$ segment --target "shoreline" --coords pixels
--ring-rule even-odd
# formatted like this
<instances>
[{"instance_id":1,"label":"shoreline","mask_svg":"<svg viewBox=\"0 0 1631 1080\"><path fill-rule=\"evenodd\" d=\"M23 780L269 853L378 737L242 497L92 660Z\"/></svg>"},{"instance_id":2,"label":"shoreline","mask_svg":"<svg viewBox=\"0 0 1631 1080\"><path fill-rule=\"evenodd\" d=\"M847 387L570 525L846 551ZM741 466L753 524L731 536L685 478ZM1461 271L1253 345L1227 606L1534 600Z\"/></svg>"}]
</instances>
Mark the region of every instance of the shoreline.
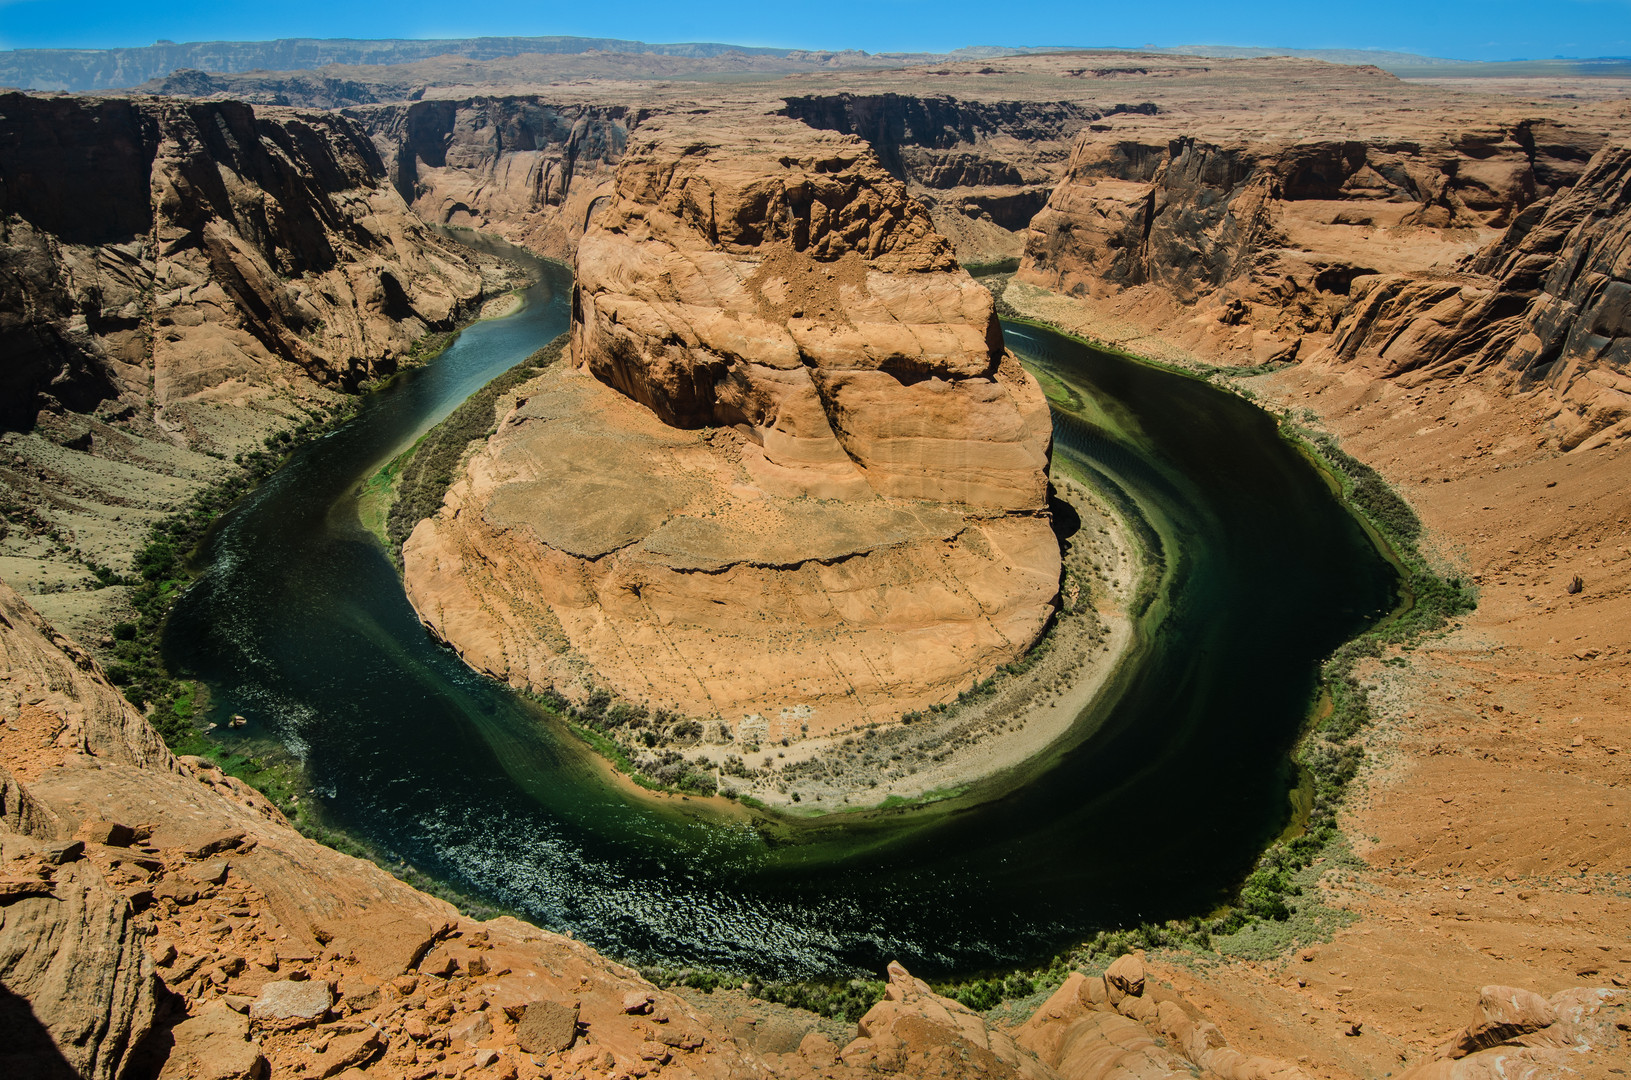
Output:
<instances>
[{"instance_id":1,"label":"shoreline","mask_svg":"<svg viewBox=\"0 0 1631 1080\"><path fill-rule=\"evenodd\" d=\"M732 746L702 746L685 755L714 769L723 790L765 811L794 819L919 806L959 796L1035 760L1068 735L1120 669L1137 637L1128 609L1147 565L1127 526L1084 482L1059 474L1053 480L1057 494L1080 514L1082 525L1066 545L1066 587L1085 592L1059 613L1042 639L1014 663L1024 670L1000 674L973 688L941 712L930 711L921 718L774 745L740 756L747 769L770 773L762 778L735 777L722 771Z\"/></svg>"}]
</instances>

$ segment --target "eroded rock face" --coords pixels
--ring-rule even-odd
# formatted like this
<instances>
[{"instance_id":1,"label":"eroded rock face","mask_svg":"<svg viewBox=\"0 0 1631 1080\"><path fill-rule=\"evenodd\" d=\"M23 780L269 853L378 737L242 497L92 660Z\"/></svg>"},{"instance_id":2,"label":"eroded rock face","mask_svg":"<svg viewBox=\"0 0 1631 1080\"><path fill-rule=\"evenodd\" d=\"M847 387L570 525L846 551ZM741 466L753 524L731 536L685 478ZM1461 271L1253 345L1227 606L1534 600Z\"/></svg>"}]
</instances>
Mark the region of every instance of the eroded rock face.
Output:
<instances>
[{"instance_id":1,"label":"eroded rock face","mask_svg":"<svg viewBox=\"0 0 1631 1080\"><path fill-rule=\"evenodd\" d=\"M108 886L99 872L83 860L84 843L55 841L61 823L0 765L0 789L7 803L0 821L0 1033L0 1072L9 1077L37 1078L77 1076L93 1080L115 1080L153 1024L157 1008L152 965L128 900Z\"/></svg>"},{"instance_id":2,"label":"eroded rock face","mask_svg":"<svg viewBox=\"0 0 1631 1080\"><path fill-rule=\"evenodd\" d=\"M1477 131L1416 130L1408 138L1391 133L1371 140L1216 141L1193 132L1155 143L1084 133L1074 148L1067 176L1030 227L1022 277L1073 295L1094 295L1149 283L1188 303L1213 297L1272 308L1254 320L1287 333L1330 331L1354 279L1402 267L1425 268L1466 242L1463 230L1504 228L1537 199L1572 184L1602 136L1563 129L1546 121L1515 120L1506 126Z\"/></svg>"},{"instance_id":3,"label":"eroded rock face","mask_svg":"<svg viewBox=\"0 0 1631 1080\"><path fill-rule=\"evenodd\" d=\"M357 124L336 115L253 108L233 102L179 103L148 100L45 99L11 93L0 98L0 290L0 424L27 427L46 394L71 410L142 411L209 392L231 382L276 386L315 381L347 390L394 365L427 329L444 328L482 292L482 277L459 250L432 235L386 183L383 165Z\"/></svg>"},{"instance_id":4,"label":"eroded rock face","mask_svg":"<svg viewBox=\"0 0 1631 1080\"><path fill-rule=\"evenodd\" d=\"M1343 320L1321 360L1363 368L1410 385L1438 378L1493 373L1515 390L1548 389L1558 444L1563 450L1588 449L1631 434L1631 335L1631 275L1625 260L1631 248L1631 148L1611 147L1597 153L1575 186L1525 209L1498 240L1464 263L1462 273L1453 275L1394 275L1357 281L1352 311Z\"/></svg>"},{"instance_id":5,"label":"eroded rock face","mask_svg":"<svg viewBox=\"0 0 1631 1080\"><path fill-rule=\"evenodd\" d=\"M1002 347L989 294L959 269L921 211L860 143L791 126L756 138L691 130L655 132L624 156L613 198L580 245L570 365L529 386L437 518L421 524L403 550L409 595L423 618L474 665L516 683L580 694L601 681L624 697L696 716L798 716L813 729L893 716L949 698L1032 644L1051 612L1060 559L1046 510L1050 418L1037 385Z\"/></svg>"},{"instance_id":6,"label":"eroded rock face","mask_svg":"<svg viewBox=\"0 0 1631 1080\"><path fill-rule=\"evenodd\" d=\"M585 228L592 202L609 184L636 118L625 106L563 103L527 96L425 101L356 110L351 113L367 127L401 196L427 221L486 230L546 256L567 261Z\"/></svg>"},{"instance_id":7,"label":"eroded rock face","mask_svg":"<svg viewBox=\"0 0 1631 1080\"><path fill-rule=\"evenodd\" d=\"M868 149L854 141L790 132L787 137L734 138L680 129L634 148L619 170L616 194L580 245L573 328L573 361L677 427L734 426L750 438L750 465L776 494L847 498L867 493L1020 510L1042 509L1050 420L1033 382L1004 351L988 293L956 268L949 246Z\"/></svg>"},{"instance_id":8,"label":"eroded rock face","mask_svg":"<svg viewBox=\"0 0 1631 1080\"><path fill-rule=\"evenodd\" d=\"M1159 143L1084 135L1075 146L1068 177L1031 225L1020 279L1105 306L1136 323L1167 322L1165 333L1201 355L1243 363L1314 359L1414 385L1431 380L1495 373L1512 391L1549 390L1553 440L1564 451L1615 439L1631 431L1631 401L1621 342L1627 284L1620 264L1626 241L1625 191L1631 151L1604 144L1603 134L1545 119L1490 120L1479 128L1422 127L1366 140L1214 142L1190 133Z\"/></svg>"}]
</instances>

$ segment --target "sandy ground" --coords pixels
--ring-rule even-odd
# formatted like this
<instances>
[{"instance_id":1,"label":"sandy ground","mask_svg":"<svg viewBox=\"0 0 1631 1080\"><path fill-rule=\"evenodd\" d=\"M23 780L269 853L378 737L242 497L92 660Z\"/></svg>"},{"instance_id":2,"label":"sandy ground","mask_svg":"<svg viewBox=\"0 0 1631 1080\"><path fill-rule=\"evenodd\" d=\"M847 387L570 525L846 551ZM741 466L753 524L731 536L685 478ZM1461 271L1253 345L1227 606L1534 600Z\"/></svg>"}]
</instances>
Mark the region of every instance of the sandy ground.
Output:
<instances>
[{"instance_id":1,"label":"sandy ground","mask_svg":"<svg viewBox=\"0 0 1631 1080\"><path fill-rule=\"evenodd\" d=\"M871 727L862 732L783 740L743 754L744 732L738 728L736 745L698 747L687 756L719 766L736 753L754 775L744 778L720 773L721 784L767 804L804 813L856 809L894 798L916 799L954 793L972 783L1026 763L1068 733L1125 656L1134 634L1126 607L1144 567L1124 525L1086 486L1056 475L1055 491L1079 513L1082 527L1066 544L1065 563L1071 584L1087 590L1087 602L1059 616L1036 663L1022 674L997 676L989 695L907 724Z\"/></svg>"}]
</instances>

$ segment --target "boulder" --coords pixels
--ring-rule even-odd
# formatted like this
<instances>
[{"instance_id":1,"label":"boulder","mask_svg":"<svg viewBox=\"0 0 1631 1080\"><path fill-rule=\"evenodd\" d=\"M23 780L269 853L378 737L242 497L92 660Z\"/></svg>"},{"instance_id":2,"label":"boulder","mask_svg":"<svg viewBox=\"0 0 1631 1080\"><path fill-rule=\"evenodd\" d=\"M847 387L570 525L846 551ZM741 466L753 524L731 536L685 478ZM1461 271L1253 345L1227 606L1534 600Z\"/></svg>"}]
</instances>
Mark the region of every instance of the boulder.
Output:
<instances>
[{"instance_id":1,"label":"boulder","mask_svg":"<svg viewBox=\"0 0 1631 1080\"><path fill-rule=\"evenodd\" d=\"M332 992L326 982L285 980L266 984L250 1009L250 1018L256 1022L271 1023L293 1021L314 1023L322 1019L333 1005Z\"/></svg>"},{"instance_id":2,"label":"boulder","mask_svg":"<svg viewBox=\"0 0 1631 1080\"><path fill-rule=\"evenodd\" d=\"M473 1046L492 1036L494 1029L485 1012L481 1011L457 1021L448 1029L448 1038L456 1043L460 1042Z\"/></svg>"},{"instance_id":3,"label":"boulder","mask_svg":"<svg viewBox=\"0 0 1631 1080\"><path fill-rule=\"evenodd\" d=\"M1124 994L1137 997L1143 994L1145 985L1145 972L1142 960L1135 955L1127 954L1118 958L1110 965L1105 974L1106 982L1112 987Z\"/></svg>"},{"instance_id":4,"label":"boulder","mask_svg":"<svg viewBox=\"0 0 1631 1080\"><path fill-rule=\"evenodd\" d=\"M92 820L84 823L77 832L77 837L87 843L118 847L126 847L135 841L135 830L129 826L112 822Z\"/></svg>"},{"instance_id":5,"label":"boulder","mask_svg":"<svg viewBox=\"0 0 1631 1080\"><path fill-rule=\"evenodd\" d=\"M215 1005L171 1028L172 1048L159 1075L159 1080L259 1080L267 1074L267 1063L257 1044L250 1040L248 1019L227 1006Z\"/></svg>"},{"instance_id":6,"label":"boulder","mask_svg":"<svg viewBox=\"0 0 1631 1080\"><path fill-rule=\"evenodd\" d=\"M547 1000L533 1002L526 1006L516 1027L516 1042L523 1050L536 1056L542 1056L570 1049L575 1041L579 1014L579 1005Z\"/></svg>"}]
</instances>

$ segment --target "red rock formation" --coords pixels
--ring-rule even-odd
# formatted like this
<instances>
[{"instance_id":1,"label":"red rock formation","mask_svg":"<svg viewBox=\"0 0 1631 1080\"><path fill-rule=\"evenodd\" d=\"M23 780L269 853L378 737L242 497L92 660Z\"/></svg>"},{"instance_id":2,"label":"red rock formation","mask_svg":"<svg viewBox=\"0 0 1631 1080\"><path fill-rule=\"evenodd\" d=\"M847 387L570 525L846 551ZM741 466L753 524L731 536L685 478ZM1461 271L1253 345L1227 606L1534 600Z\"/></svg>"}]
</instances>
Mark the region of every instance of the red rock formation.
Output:
<instances>
[{"instance_id":1,"label":"red rock formation","mask_svg":"<svg viewBox=\"0 0 1631 1080\"><path fill-rule=\"evenodd\" d=\"M1159 297L1169 311L1192 306L1208 316L1200 350L1206 354L1246 350L1257 360L1295 358L1304 335L1312 337L1305 358L1351 309L1353 283L1379 275L1454 265L1482 238L1512 223L1532 203L1574 183L1603 136L1542 120L1484 117L1489 129L1456 129L1427 120L1411 127L1393 123L1369 137L1310 141L1294 137L1223 140L1181 129L1160 142L1087 132L1076 143L1066 178L1030 227L1020 278L1072 296L1105 299L1141 289ZM1187 339L1198 335L1185 326L1177 336Z\"/></svg>"},{"instance_id":2,"label":"red rock formation","mask_svg":"<svg viewBox=\"0 0 1631 1080\"><path fill-rule=\"evenodd\" d=\"M859 143L791 125L754 136L654 125L621 161L616 190L579 247L570 371L529 387L437 518L421 524L403 550L409 596L424 619L476 666L515 682L580 694L601 681L625 697L698 715L783 717L816 729L898 715L946 699L1030 646L1046 622L1059 581L1059 556L1045 508L1050 419L1037 385L1002 348L989 294L958 268L923 212Z\"/></svg>"},{"instance_id":3,"label":"red rock formation","mask_svg":"<svg viewBox=\"0 0 1631 1080\"><path fill-rule=\"evenodd\" d=\"M590 206L610 181L636 116L625 106L560 103L529 95L428 101L349 111L368 128L400 195L427 221L492 232L542 255L567 261L586 227Z\"/></svg>"},{"instance_id":4,"label":"red rock formation","mask_svg":"<svg viewBox=\"0 0 1631 1080\"><path fill-rule=\"evenodd\" d=\"M428 329L447 327L482 292L482 278L464 254L433 236L390 189L373 148L356 124L336 115L253 109L233 102L186 104L144 100L44 99L11 93L0 98L0 214L0 349L0 424L29 426L45 393L75 411L160 408L231 383L268 386L314 381L348 389L385 371Z\"/></svg>"},{"instance_id":5,"label":"red rock formation","mask_svg":"<svg viewBox=\"0 0 1631 1080\"><path fill-rule=\"evenodd\" d=\"M1631 148L1616 146L1598 152L1573 187L1526 208L1500 239L1464 263L1457 274L1375 276L1356 280L1351 311L1343 318L1322 361L1353 367L1411 386L1434 379L1491 374L1514 391L1547 389L1557 444L1563 450L1585 449L1631 435L1631 376L1626 372L1631 328L1631 274L1625 267L1631 247Z\"/></svg>"}]
</instances>

